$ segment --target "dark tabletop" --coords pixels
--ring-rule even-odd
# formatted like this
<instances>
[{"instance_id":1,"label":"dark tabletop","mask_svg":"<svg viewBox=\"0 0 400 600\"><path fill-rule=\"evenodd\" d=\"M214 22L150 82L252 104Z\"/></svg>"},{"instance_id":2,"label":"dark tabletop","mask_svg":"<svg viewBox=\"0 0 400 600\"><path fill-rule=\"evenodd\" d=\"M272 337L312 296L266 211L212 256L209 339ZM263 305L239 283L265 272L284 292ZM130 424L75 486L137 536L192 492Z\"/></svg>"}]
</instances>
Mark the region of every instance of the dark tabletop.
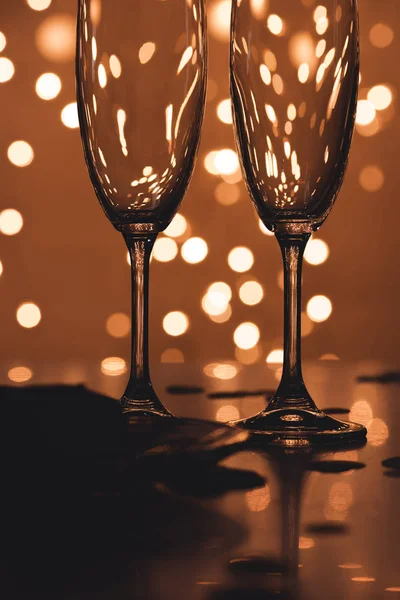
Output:
<instances>
[{"instance_id":1,"label":"dark tabletop","mask_svg":"<svg viewBox=\"0 0 400 600\"><path fill-rule=\"evenodd\" d=\"M184 598L198 600L270 598L341 599L400 597L400 524L399 513L400 473L400 453L399 374L393 366L376 363L346 364L320 361L305 366L305 377L318 406L343 413L337 417L365 423L369 432L366 446L338 451L285 451L248 443L229 450L229 456L168 463L160 454L139 461L126 454L127 437L116 405L105 396L118 397L125 377L106 378L92 365L82 365L79 377L102 397L76 388L28 397L18 389L13 397L0 391L3 418L1 439L3 483L0 540L0 587L3 598L130 599L157 600ZM264 407L270 390L277 386L274 371L265 366L242 367L232 379L205 376L203 365L162 365L153 369L155 385L166 406L177 415L222 421L251 415ZM35 369L36 383L71 382L70 367L40 365ZM216 372L230 377L231 370Z\"/></svg>"}]
</instances>

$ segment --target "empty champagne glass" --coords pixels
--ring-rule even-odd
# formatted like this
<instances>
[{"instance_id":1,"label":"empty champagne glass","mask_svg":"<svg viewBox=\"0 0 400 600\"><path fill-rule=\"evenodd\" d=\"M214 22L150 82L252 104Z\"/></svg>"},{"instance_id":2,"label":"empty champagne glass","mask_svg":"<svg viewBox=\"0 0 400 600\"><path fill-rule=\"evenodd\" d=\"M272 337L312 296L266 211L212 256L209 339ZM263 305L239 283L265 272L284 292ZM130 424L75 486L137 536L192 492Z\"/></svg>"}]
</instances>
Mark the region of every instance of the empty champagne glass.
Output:
<instances>
[{"instance_id":1,"label":"empty champagne glass","mask_svg":"<svg viewBox=\"0 0 400 600\"><path fill-rule=\"evenodd\" d=\"M130 254L132 270L132 352L130 380L120 402L124 411L133 417L170 417L153 388L150 377L148 355L148 293L149 259L157 235L167 227L180 205L191 177L199 140L204 108L206 83L206 30L204 0L78 0L78 13L76 70L79 119L86 161L96 195L106 215L117 230L123 235Z\"/></svg>"},{"instance_id":2,"label":"empty champagne glass","mask_svg":"<svg viewBox=\"0 0 400 600\"><path fill-rule=\"evenodd\" d=\"M358 16L356 0L321 0L317 2L305 0L233 0L231 47L231 88L237 144L248 189L258 213L264 224L275 233L282 253L284 265L284 362L281 382L268 407L256 416L241 422L242 426L261 432L275 432L278 436L274 443L290 444L331 443L343 440L347 442L364 437L366 432L363 426L330 418L318 409L309 394L303 381L300 352L301 298L301 269L304 250L311 233L320 227L329 214L343 181L353 131L357 99L359 72Z\"/></svg>"}]
</instances>

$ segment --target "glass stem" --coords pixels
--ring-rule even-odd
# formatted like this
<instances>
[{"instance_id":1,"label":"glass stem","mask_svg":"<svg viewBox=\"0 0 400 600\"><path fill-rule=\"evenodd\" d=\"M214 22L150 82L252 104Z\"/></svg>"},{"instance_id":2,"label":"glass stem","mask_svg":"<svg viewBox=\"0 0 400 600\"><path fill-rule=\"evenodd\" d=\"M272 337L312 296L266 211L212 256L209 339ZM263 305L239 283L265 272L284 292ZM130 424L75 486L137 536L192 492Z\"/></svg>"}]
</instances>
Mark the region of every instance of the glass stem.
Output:
<instances>
[{"instance_id":1,"label":"glass stem","mask_svg":"<svg viewBox=\"0 0 400 600\"><path fill-rule=\"evenodd\" d=\"M139 235L123 235L130 255L132 282L132 332L131 337L132 345L130 378L125 392L121 400L122 407L126 412L154 413L169 414L159 400L153 388L150 377L148 350L148 322L149 270L149 262L152 249L157 236L155 232Z\"/></svg>"},{"instance_id":2,"label":"glass stem","mask_svg":"<svg viewBox=\"0 0 400 600\"><path fill-rule=\"evenodd\" d=\"M284 271L284 358L282 376L278 389L269 406L270 409L283 408L297 408L313 410L317 410L307 390L303 380L301 362L301 306L302 262L304 251L311 233L292 234L284 233L277 233L276 236L282 252Z\"/></svg>"}]
</instances>

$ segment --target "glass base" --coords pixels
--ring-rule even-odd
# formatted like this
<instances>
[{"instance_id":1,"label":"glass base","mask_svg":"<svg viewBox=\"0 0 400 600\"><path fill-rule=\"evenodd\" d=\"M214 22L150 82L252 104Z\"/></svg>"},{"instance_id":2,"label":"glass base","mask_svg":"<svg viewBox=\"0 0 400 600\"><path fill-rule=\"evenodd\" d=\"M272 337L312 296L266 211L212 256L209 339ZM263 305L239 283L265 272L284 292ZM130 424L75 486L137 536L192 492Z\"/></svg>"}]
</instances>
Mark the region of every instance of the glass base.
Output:
<instances>
[{"instance_id":1,"label":"glass base","mask_svg":"<svg viewBox=\"0 0 400 600\"><path fill-rule=\"evenodd\" d=\"M267 408L259 414L244 420L229 423L250 430L254 434L267 437L266 442L274 445L295 446L330 445L341 445L359 441L365 438L367 431L363 425L351 422L346 422L335 419L318 410L313 410L298 408Z\"/></svg>"},{"instance_id":2,"label":"glass base","mask_svg":"<svg viewBox=\"0 0 400 600\"><path fill-rule=\"evenodd\" d=\"M140 398L136 398L128 397L125 393L122 397L119 402L121 408L124 415L125 415L129 422L139 421L167 419L177 419L163 405L155 393L153 394L149 394L148 397Z\"/></svg>"}]
</instances>

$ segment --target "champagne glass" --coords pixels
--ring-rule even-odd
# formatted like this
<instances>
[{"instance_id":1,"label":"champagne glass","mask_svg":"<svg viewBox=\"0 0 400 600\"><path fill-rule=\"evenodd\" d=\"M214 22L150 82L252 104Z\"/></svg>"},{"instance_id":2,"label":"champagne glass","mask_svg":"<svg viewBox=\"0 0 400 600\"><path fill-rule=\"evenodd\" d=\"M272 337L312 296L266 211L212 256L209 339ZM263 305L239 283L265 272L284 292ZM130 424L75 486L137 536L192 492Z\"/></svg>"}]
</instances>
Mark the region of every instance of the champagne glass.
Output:
<instances>
[{"instance_id":1,"label":"champagne glass","mask_svg":"<svg viewBox=\"0 0 400 600\"><path fill-rule=\"evenodd\" d=\"M79 120L85 156L92 183L98 199L106 215L117 230L122 233L129 251L132 270L132 352L130 378L120 403L124 412L133 418L171 417L154 390L150 378L148 355L148 286L150 254L158 233L166 228L178 209L190 180L198 147L204 108L206 84L206 28L204 0L78 0L78 11L76 71Z\"/></svg>"},{"instance_id":2,"label":"champagne glass","mask_svg":"<svg viewBox=\"0 0 400 600\"><path fill-rule=\"evenodd\" d=\"M301 274L303 253L310 235L322 225L331 210L343 180L353 131L357 99L359 72L358 16L356 0L321 0L317 3L309 0L233 0L231 43L231 92L238 149L248 189L259 216L267 228L274 232L282 252L284 267L284 358L281 382L268 407L259 414L241 422L243 426L259 432L275 432L278 436L274 443L290 445L350 441L365 437L366 431L362 425L335 420L318 410L303 381L300 351L301 329Z\"/></svg>"}]
</instances>

